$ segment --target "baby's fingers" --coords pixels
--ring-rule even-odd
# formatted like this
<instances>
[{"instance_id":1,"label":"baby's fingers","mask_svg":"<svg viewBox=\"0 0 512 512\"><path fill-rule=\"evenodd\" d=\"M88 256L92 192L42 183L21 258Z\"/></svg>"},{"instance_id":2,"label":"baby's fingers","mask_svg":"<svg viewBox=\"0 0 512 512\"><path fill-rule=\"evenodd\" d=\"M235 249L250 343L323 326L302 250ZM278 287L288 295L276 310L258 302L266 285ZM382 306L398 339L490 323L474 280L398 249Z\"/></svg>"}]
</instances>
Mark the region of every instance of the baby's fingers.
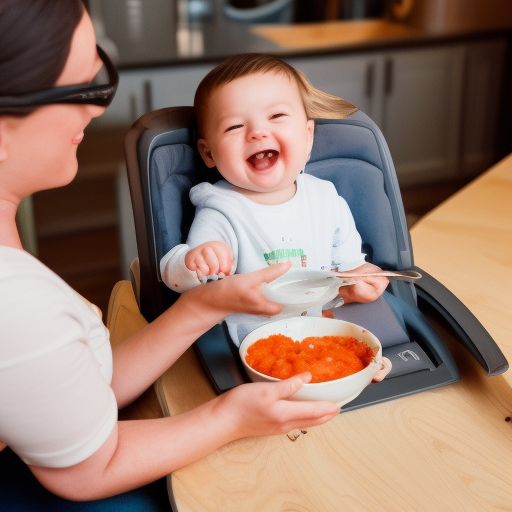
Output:
<instances>
[{"instance_id":1,"label":"baby's fingers","mask_svg":"<svg viewBox=\"0 0 512 512\"><path fill-rule=\"evenodd\" d=\"M392 367L392 363L391 362L388 358L384 357L382 361L382 366L380 370L374 375L373 380L374 382L378 382L383 380L387 374L391 371Z\"/></svg>"},{"instance_id":2,"label":"baby's fingers","mask_svg":"<svg viewBox=\"0 0 512 512\"><path fill-rule=\"evenodd\" d=\"M219 259L215 250L210 247L205 247L202 251L202 256L204 260L206 267L204 272L202 268L200 270L206 275L217 274L220 272Z\"/></svg>"},{"instance_id":3,"label":"baby's fingers","mask_svg":"<svg viewBox=\"0 0 512 512\"><path fill-rule=\"evenodd\" d=\"M225 275L230 275L232 272L234 264L234 258L232 253L230 249L226 247L226 250L221 252L217 252L218 263L219 269L219 273L223 273Z\"/></svg>"}]
</instances>

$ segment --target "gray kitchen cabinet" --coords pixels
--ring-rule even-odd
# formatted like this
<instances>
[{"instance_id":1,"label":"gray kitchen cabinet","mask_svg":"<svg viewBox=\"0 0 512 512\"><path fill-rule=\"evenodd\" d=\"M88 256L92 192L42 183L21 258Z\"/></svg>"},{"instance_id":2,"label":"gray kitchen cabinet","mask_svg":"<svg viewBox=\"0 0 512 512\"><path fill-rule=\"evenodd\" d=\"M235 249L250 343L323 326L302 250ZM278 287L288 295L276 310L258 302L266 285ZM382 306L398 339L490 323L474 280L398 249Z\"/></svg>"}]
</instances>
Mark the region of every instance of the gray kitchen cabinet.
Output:
<instances>
[{"instance_id":1,"label":"gray kitchen cabinet","mask_svg":"<svg viewBox=\"0 0 512 512\"><path fill-rule=\"evenodd\" d=\"M143 114L151 109L152 98L151 97L151 80L152 70L145 69L143 70L124 70L119 73L120 78L117 91L112 102L105 112L101 117L93 119L90 126L95 129L105 129L109 128L129 126Z\"/></svg>"},{"instance_id":2,"label":"gray kitchen cabinet","mask_svg":"<svg viewBox=\"0 0 512 512\"><path fill-rule=\"evenodd\" d=\"M316 88L343 98L358 107L374 120L380 127L382 123L382 94L375 88L382 82L383 64L381 53L364 53L362 54L352 55L315 56L300 58L288 58L287 62L305 74Z\"/></svg>"},{"instance_id":3,"label":"gray kitchen cabinet","mask_svg":"<svg viewBox=\"0 0 512 512\"><path fill-rule=\"evenodd\" d=\"M383 107L381 128L387 140L395 165L400 184L404 185L455 178L458 172L460 117L462 105L462 91L464 60L463 46L457 45L422 49L400 51L383 54L384 64Z\"/></svg>"},{"instance_id":4,"label":"gray kitchen cabinet","mask_svg":"<svg viewBox=\"0 0 512 512\"><path fill-rule=\"evenodd\" d=\"M290 63L305 73L316 87L346 99L358 107L371 117L381 129L388 143L401 184L407 184L430 181L454 176L457 172L458 138L463 67L463 50L461 46L444 46L435 48L400 50L389 52L374 52L348 56L343 55L315 58L287 59Z\"/></svg>"},{"instance_id":5,"label":"gray kitchen cabinet","mask_svg":"<svg viewBox=\"0 0 512 512\"><path fill-rule=\"evenodd\" d=\"M488 167L495 158L495 144L499 113L499 95L506 43L503 38L382 51L289 57L285 60L306 74L313 84L320 89L344 98L368 114L381 129L388 143L401 185L410 185L457 178L476 173ZM118 93L105 115L93 122L98 126L128 126L145 112L170 106L192 105L197 84L216 63L200 63L134 70L121 71Z\"/></svg>"},{"instance_id":6,"label":"gray kitchen cabinet","mask_svg":"<svg viewBox=\"0 0 512 512\"><path fill-rule=\"evenodd\" d=\"M195 64L197 65L178 66L168 69L159 70L153 73L151 78L152 86L152 93L153 109L158 109L173 106L177 106L192 105L196 89L203 77L216 65L212 64Z\"/></svg>"},{"instance_id":7,"label":"gray kitchen cabinet","mask_svg":"<svg viewBox=\"0 0 512 512\"><path fill-rule=\"evenodd\" d=\"M124 70L120 72L120 80L117 92L112 103L101 117L93 120L93 127L104 128L118 126L128 126L146 112L162 108L173 106L192 105L196 88L203 77L213 68L215 64L196 64L170 67L136 70Z\"/></svg>"},{"instance_id":8,"label":"gray kitchen cabinet","mask_svg":"<svg viewBox=\"0 0 512 512\"><path fill-rule=\"evenodd\" d=\"M465 73L461 130L461 171L468 176L475 175L483 171L496 162L496 147L500 102L500 98L502 94L502 79L506 47L506 41L502 38L492 40L468 43L465 47Z\"/></svg>"}]
</instances>

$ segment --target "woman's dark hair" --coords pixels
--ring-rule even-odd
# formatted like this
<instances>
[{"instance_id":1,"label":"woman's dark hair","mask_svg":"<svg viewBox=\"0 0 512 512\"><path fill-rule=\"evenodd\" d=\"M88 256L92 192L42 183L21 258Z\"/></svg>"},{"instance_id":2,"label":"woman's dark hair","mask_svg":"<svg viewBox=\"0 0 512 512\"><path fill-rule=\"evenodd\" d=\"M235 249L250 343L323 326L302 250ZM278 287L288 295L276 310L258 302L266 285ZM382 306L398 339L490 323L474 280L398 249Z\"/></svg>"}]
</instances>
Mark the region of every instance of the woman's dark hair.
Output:
<instances>
[{"instance_id":1,"label":"woman's dark hair","mask_svg":"<svg viewBox=\"0 0 512 512\"><path fill-rule=\"evenodd\" d=\"M83 15L84 6L81 0L0 0L0 96L8 96L31 92L52 87L64 68L69 52L73 34Z\"/></svg>"}]
</instances>

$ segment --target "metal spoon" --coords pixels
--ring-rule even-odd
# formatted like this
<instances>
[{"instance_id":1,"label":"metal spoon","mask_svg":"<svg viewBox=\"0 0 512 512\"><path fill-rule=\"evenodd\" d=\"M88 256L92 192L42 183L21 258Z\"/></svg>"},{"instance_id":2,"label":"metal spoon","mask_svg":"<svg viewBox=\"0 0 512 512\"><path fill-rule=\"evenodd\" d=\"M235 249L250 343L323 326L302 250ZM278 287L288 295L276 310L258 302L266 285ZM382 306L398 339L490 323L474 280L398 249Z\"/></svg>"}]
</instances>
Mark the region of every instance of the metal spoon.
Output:
<instances>
[{"instance_id":1,"label":"metal spoon","mask_svg":"<svg viewBox=\"0 0 512 512\"><path fill-rule=\"evenodd\" d=\"M310 279L307 278L307 272L302 276L298 273L290 276L291 280L287 282L286 277L286 273L275 281L279 285L275 287L279 292L284 293L302 294L306 295L311 293L318 288L324 288L331 285L336 278L341 278L344 280L339 282L339 286L355 285L353 278L371 276L379 276L392 278L412 282L422 277L421 274L414 271L385 271L369 273L358 273L331 271L316 271L315 275L321 274L325 277ZM299 280L297 277L303 277Z\"/></svg>"},{"instance_id":2,"label":"metal spoon","mask_svg":"<svg viewBox=\"0 0 512 512\"><path fill-rule=\"evenodd\" d=\"M421 278L422 276L419 272L413 271L404 270L398 271L388 271L384 270L384 271L365 273L360 273L344 272L334 271L333 274L338 277L348 279L362 277L385 277L411 282Z\"/></svg>"}]
</instances>

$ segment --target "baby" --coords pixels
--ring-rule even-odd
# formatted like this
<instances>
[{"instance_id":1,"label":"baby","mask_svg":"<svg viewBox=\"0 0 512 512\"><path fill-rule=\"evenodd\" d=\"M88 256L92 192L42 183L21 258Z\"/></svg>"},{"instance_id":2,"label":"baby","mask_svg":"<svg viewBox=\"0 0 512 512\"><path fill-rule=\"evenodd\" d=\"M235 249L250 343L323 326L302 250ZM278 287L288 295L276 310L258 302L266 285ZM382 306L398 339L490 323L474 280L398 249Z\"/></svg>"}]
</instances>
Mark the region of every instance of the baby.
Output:
<instances>
[{"instance_id":1,"label":"baby","mask_svg":"<svg viewBox=\"0 0 512 512\"><path fill-rule=\"evenodd\" d=\"M174 248L162 258L160 264L162 277L167 286L181 293L205 281L206 277L249 272L281 261L291 261L292 265L318 269L332 269L368 272L381 269L366 262L361 249L361 239L346 201L340 197L332 183L303 173L313 145L314 118L340 118L348 116L357 109L344 100L315 89L303 74L278 58L262 54L243 54L230 57L210 72L198 86L194 102L199 138L197 147L208 168L216 168L224 179L214 184L202 183L190 189L190 197L197 210L186 243ZM386 278L366 278L357 280L355 285L340 288L340 302L369 302L381 295L387 285ZM269 319L239 315L227 318L230 335L237 345L246 334ZM307 313L321 315L320 309Z\"/></svg>"}]
</instances>

